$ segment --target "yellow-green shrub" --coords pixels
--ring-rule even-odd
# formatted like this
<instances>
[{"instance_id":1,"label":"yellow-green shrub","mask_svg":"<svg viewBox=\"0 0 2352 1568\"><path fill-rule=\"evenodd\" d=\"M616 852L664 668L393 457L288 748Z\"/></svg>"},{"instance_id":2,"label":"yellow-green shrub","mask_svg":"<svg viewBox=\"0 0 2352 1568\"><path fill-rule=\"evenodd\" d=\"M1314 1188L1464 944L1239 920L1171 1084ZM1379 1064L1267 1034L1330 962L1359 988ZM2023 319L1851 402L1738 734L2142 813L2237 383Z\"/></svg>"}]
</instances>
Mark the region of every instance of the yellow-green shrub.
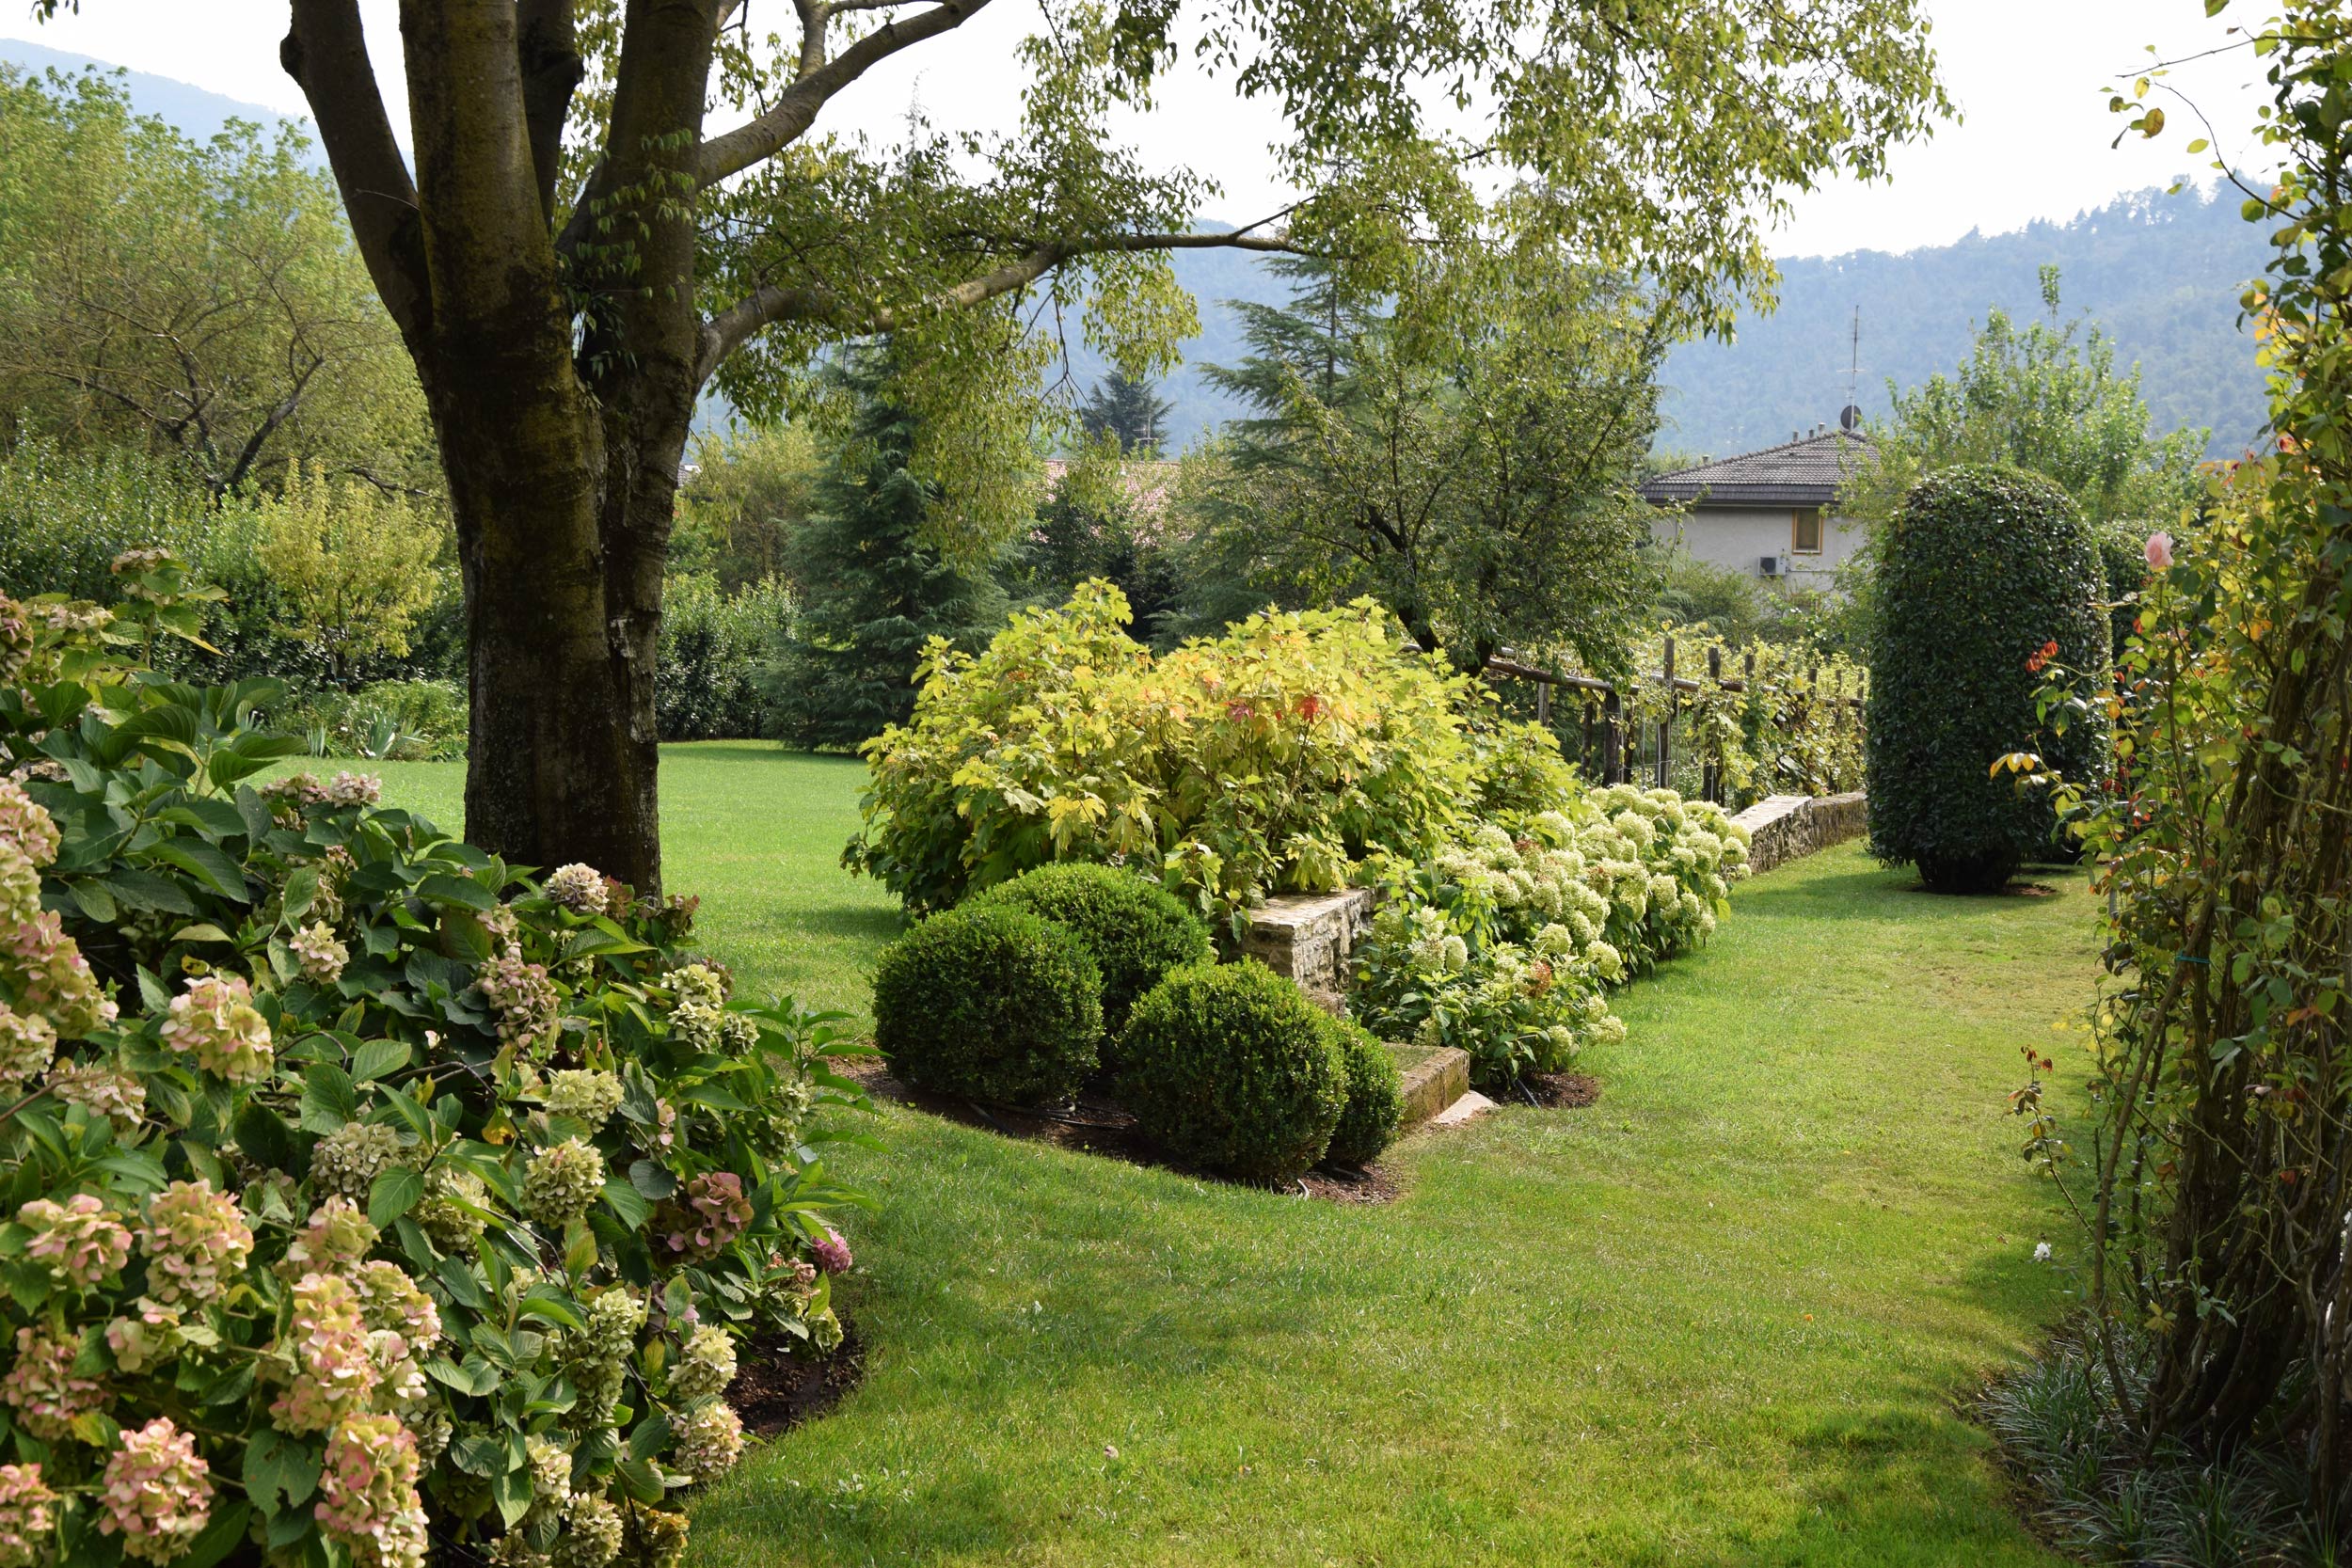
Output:
<instances>
[{"instance_id":1,"label":"yellow-green shrub","mask_svg":"<svg viewBox=\"0 0 2352 1568\"><path fill-rule=\"evenodd\" d=\"M1248 906L1277 891L1334 889L1365 879L1368 861L1424 858L1449 838L1475 784L1459 713L1469 688L1436 661L1408 649L1393 617L1368 599L1336 610L1264 613L1157 658L1123 634L1129 608L1116 587L1094 580L1060 609L1023 612L977 657L935 644L927 652L914 721L867 743L872 782L846 863L886 882L914 911L935 909L1050 861L1120 862L1152 874L1204 913L1235 924Z\"/></svg>"}]
</instances>

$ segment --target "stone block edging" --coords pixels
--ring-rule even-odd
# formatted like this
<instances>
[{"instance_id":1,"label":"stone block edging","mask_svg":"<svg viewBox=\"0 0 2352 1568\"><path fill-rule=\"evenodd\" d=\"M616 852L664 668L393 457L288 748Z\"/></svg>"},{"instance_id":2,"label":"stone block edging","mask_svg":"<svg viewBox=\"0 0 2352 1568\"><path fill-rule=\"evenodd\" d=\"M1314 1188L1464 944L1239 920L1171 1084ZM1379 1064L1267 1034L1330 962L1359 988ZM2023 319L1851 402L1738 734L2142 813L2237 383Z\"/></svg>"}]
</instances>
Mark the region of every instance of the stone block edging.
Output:
<instances>
[{"instance_id":1,"label":"stone block edging","mask_svg":"<svg viewBox=\"0 0 2352 1568\"><path fill-rule=\"evenodd\" d=\"M1736 815L1732 820L1747 828L1750 833L1750 864L1753 874L1762 874L1781 864L1867 833L1867 796L1857 791L1844 794L1814 797L1788 795L1771 796Z\"/></svg>"}]
</instances>

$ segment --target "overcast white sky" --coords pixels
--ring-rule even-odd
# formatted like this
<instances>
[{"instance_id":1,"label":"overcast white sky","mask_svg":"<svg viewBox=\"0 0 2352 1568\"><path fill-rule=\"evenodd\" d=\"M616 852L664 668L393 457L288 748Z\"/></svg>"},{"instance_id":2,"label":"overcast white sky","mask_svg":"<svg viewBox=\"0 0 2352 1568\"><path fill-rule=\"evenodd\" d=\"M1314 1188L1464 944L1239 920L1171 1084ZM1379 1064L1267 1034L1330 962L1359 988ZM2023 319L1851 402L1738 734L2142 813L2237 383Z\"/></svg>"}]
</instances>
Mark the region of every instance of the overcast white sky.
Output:
<instances>
[{"instance_id":1,"label":"overcast white sky","mask_svg":"<svg viewBox=\"0 0 2352 1568\"><path fill-rule=\"evenodd\" d=\"M2185 115L2171 105L2176 130L2158 143L2107 147L2120 126L2098 88L2144 61L2147 43L2175 56L2216 45L2225 22L2259 23L2270 13L2262 0L2238 0L2218 23L2205 21L2201 0L1928 0L1947 87L1965 118L1925 143L1896 151L1891 182L1863 188L1846 182L1804 196L1772 247L1782 255L1826 255L1862 248L1899 250L1949 242L1973 229L2000 233L2037 218L2065 219L2122 191L2163 183L2199 162L2183 154ZM85 0L81 14L9 27L11 35L175 79L294 115L306 107L276 62L287 12L280 0ZM915 98L943 130L1008 128L1017 114L1018 79L1011 50L1036 16L1034 0L999 0L946 43L917 48L872 73L829 108L820 125L892 135ZM1135 141L1159 165L1188 164L1223 185L1208 214L1246 222L1283 203L1265 149L1279 133L1271 115L1189 73L1168 85L1157 112L1134 125ZM2253 61L2241 51L2182 70L2174 78L2219 125L2224 153L2243 150L2261 87ZM397 0L361 0L389 96L398 96ZM787 0L755 0L784 23Z\"/></svg>"}]
</instances>

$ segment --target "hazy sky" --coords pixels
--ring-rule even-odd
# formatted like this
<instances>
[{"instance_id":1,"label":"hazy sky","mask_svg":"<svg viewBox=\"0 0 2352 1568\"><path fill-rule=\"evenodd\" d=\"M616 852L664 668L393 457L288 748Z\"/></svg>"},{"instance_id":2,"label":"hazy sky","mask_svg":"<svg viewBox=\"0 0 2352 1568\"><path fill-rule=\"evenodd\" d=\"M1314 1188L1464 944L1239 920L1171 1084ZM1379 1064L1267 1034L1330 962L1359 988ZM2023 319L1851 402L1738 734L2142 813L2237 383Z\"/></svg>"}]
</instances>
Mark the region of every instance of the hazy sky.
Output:
<instances>
[{"instance_id":1,"label":"hazy sky","mask_svg":"<svg viewBox=\"0 0 2352 1568\"><path fill-rule=\"evenodd\" d=\"M1865 247L1896 250L1948 242L1974 229L2005 232L2036 218L2067 218L2121 192L2162 183L2197 163L2182 152L2189 114L2169 100L2175 130L2157 144L2108 149L2120 125L2098 88L2142 64L2151 42L2170 57L2215 46L2227 21L2256 24L2271 13L2257 0L2238 0L2217 24L2204 20L2202 0L1927 0L1948 89L1964 116L1926 143L1896 150L1891 182L1864 187L1844 182L1797 198L1797 214L1773 243L1780 255L1824 255ZM82 0L82 14L14 26L12 35L184 82L292 114L305 112L301 97L276 64L287 12L280 0ZM907 51L829 106L820 126L890 136L916 100L943 130L1008 128L1017 114L1018 80L1011 49L1036 17L1035 0L999 0L946 40ZM1188 164L1224 187L1205 211L1232 221L1249 220L1283 203L1264 149L1279 134L1272 115L1188 72L1166 87L1157 112L1133 124L1133 139L1155 164ZM2219 126L2221 151L2242 150L2261 92L2255 63L2242 51L2184 69L2173 78ZM361 0L389 96L398 98L397 0ZM752 0L775 14L782 28L790 15L787 0Z\"/></svg>"}]
</instances>

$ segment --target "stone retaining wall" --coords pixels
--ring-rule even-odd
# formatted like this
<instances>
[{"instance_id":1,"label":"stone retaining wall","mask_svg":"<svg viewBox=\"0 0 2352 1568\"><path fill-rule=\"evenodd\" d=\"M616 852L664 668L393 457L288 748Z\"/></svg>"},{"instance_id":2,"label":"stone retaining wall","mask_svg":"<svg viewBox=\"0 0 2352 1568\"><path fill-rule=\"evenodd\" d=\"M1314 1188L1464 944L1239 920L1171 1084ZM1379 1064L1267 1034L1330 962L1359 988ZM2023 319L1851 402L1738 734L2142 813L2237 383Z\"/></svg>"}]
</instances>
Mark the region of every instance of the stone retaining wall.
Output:
<instances>
[{"instance_id":1,"label":"stone retaining wall","mask_svg":"<svg viewBox=\"0 0 2352 1568\"><path fill-rule=\"evenodd\" d=\"M1343 1012L1350 954L1357 941L1370 929L1375 897L1369 890L1355 889L1337 893L1278 895L1251 911L1251 924L1243 947L1245 955L1261 960L1277 973L1293 978L1311 999L1335 1014Z\"/></svg>"},{"instance_id":2,"label":"stone retaining wall","mask_svg":"<svg viewBox=\"0 0 2352 1568\"><path fill-rule=\"evenodd\" d=\"M1750 864L1756 875L1838 843L1865 835L1867 831L1867 798L1860 791L1841 795L1816 797L1789 795L1769 797L1735 816L1734 820L1747 828L1751 833Z\"/></svg>"}]
</instances>

